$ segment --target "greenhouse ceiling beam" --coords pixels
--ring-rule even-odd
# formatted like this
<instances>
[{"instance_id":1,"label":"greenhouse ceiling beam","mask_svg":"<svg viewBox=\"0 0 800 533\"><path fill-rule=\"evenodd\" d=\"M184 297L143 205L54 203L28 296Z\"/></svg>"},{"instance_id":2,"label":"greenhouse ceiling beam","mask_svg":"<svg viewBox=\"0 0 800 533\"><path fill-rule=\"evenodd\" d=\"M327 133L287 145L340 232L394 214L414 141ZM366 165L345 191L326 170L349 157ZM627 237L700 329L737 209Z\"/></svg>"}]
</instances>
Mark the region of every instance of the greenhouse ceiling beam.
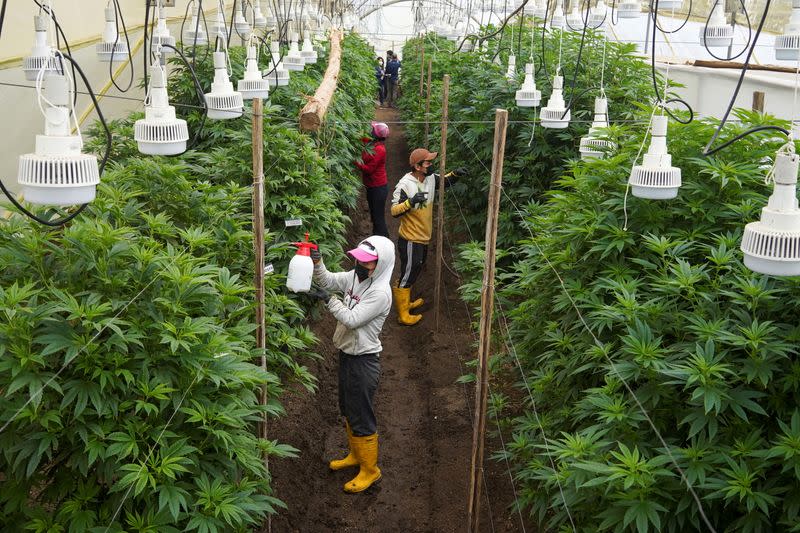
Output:
<instances>
[{"instance_id":1,"label":"greenhouse ceiling beam","mask_svg":"<svg viewBox=\"0 0 800 533\"><path fill-rule=\"evenodd\" d=\"M384 7L407 2L413 2L417 0L389 0L384 2L379 6L370 9L360 16L360 19L364 19L370 15ZM449 0L425 0L425 4L434 4L445 5L453 7L460 8L457 4ZM470 13L470 18L478 24L481 25L481 21Z\"/></svg>"}]
</instances>

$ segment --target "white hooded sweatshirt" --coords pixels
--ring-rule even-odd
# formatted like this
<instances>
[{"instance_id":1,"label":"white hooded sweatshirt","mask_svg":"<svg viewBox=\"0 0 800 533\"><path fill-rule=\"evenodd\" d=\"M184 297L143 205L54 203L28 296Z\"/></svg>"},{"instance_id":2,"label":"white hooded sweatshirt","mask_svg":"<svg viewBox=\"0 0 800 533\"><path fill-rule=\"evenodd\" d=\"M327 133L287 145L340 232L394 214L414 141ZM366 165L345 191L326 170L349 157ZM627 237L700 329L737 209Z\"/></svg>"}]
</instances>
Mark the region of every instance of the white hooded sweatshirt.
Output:
<instances>
[{"instance_id":1,"label":"white hooded sweatshirt","mask_svg":"<svg viewBox=\"0 0 800 533\"><path fill-rule=\"evenodd\" d=\"M331 297L327 306L338 322L333 339L334 345L340 350L351 355L361 355L382 352L382 347L379 337L384 322L390 312L392 301L391 278L395 260L394 244L387 238L380 236L372 236L365 240L375 247L378 257L377 265L371 276L360 283L354 270L341 273L330 273L322 261L315 265L313 278L316 283L325 290L343 293L342 299L336 296Z\"/></svg>"}]
</instances>

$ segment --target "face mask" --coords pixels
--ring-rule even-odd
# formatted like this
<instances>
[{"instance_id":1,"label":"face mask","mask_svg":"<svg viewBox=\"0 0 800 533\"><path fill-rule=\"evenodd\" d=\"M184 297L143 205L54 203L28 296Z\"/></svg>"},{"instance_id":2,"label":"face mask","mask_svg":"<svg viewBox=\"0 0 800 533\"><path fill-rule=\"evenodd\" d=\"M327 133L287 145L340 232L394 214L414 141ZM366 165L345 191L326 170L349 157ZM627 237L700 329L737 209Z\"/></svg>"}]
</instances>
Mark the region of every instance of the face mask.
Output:
<instances>
[{"instance_id":1,"label":"face mask","mask_svg":"<svg viewBox=\"0 0 800 533\"><path fill-rule=\"evenodd\" d=\"M434 174L435 170L433 165L430 166L426 168L428 169L425 169L425 175L428 176Z\"/></svg>"},{"instance_id":2,"label":"face mask","mask_svg":"<svg viewBox=\"0 0 800 533\"><path fill-rule=\"evenodd\" d=\"M355 272L360 282L365 281L369 277L371 272L368 268L358 262L355 267Z\"/></svg>"}]
</instances>

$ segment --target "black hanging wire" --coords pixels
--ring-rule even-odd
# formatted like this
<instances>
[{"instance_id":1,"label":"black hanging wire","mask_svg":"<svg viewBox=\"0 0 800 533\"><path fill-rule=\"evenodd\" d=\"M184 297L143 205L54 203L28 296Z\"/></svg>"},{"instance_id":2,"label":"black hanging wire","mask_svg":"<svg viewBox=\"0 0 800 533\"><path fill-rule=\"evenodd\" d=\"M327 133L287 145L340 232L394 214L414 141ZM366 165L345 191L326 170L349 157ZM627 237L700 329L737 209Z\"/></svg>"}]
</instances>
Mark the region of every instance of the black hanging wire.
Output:
<instances>
[{"instance_id":1,"label":"black hanging wire","mask_svg":"<svg viewBox=\"0 0 800 533\"><path fill-rule=\"evenodd\" d=\"M715 132L703 150L702 155L707 156L713 155L741 139L754 133L764 131L777 131L789 137L791 133L782 127L768 125L755 127L740 134L728 141L715 148L711 148L714 143L718 138L732 110L739 92L741 88L753 53L766 20L771 2L771 0L766 0L764 11L743 65L740 76L733 94L721 121Z\"/></svg>"},{"instance_id":2,"label":"black hanging wire","mask_svg":"<svg viewBox=\"0 0 800 533\"><path fill-rule=\"evenodd\" d=\"M689 0L689 4L687 12L685 17L683 21L676 29L668 31L661 27L658 22L656 14L658 2L653 0L651 0L649 8L650 12L648 15L652 18L654 24L658 29L663 34L667 35L676 33L685 27L688 22L689 22L693 6L693 0ZM652 8L655 6L655 9Z\"/></svg>"},{"instance_id":3,"label":"black hanging wire","mask_svg":"<svg viewBox=\"0 0 800 533\"><path fill-rule=\"evenodd\" d=\"M72 64L79 74L87 89L106 135L106 150L104 155L99 164L99 174L102 175L111 153L113 137L99 105L98 101L84 72L79 65L70 55L64 54L60 54ZM64 225L72 220L85 210L88 204L83 204L74 212L60 219L55 221L42 218L31 212L24 207L5 186L1 179L0 182L0 188L9 201L21 212L33 220L43 225L50 227L59 227ZM2 29L2 17L0 17L0 34ZM3 0L5 6L6 0Z\"/></svg>"},{"instance_id":4,"label":"black hanging wire","mask_svg":"<svg viewBox=\"0 0 800 533\"><path fill-rule=\"evenodd\" d=\"M112 0L115 10L115 15L116 37L112 49L111 59L109 62L109 76L114 87L119 91L126 94L132 87L135 80L135 70L129 36L123 13L118 0ZM122 25L122 29L124 34L127 47L128 62L129 62L130 77L127 85L124 89L117 84L113 74L113 70L115 50L117 45L120 41L120 22ZM145 46L146 44L146 33L147 29L145 21ZM146 60L145 62L145 73L146 71Z\"/></svg>"},{"instance_id":5,"label":"black hanging wire","mask_svg":"<svg viewBox=\"0 0 800 533\"><path fill-rule=\"evenodd\" d=\"M150 2L151 1L147 0L145 7L144 32L143 38L144 42L143 47L143 59L144 81L144 86L147 87L148 85L148 67L147 69L148 61L148 32L149 26Z\"/></svg>"},{"instance_id":6,"label":"black hanging wire","mask_svg":"<svg viewBox=\"0 0 800 533\"><path fill-rule=\"evenodd\" d=\"M676 121L683 124L689 124L694 118L694 113L692 108L685 100L676 97L665 100L666 94L662 96L659 90L655 64L655 59L656 53L655 49L656 41L656 35L659 30L657 24L657 12L659 0L654 0L654 4L650 5L656 9L651 9L654 19L652 34L651 65L651 77L656 98L657 104L661 106L668 115ZM684 106L688 110L690 117L686 120L682 119L674 114L666 105L672 103L677 103Z\"/></svg>"},{"instance_id":7,"label":"black hanging wire","mask_svg":"<svg viewBox=\"0 0 800 533\"><path fill-rule=\"evenodd\" d=\"M740 0L740 5L742 6L743 12L746 18L748 30L748 36L746 44L738 54L728 57L720 57L713 53L708 46L707 42L706 35L713 12L720 0L716 0L710 11L705 24L702 35L702 43L707 52L714 58L721 61L730 61L739 58L747 51L752 39L752 27L748 11L743 0ZM735 35L735 18L733 26Z\"/></svg>"},{"instance_id":8,"label":"black hanging wire","mask_svg":"<svg viewBox=\"0 0 800 533\"><path fill-rule=\"evenodd\" d=\"M71 49L61 26L57 19L55 10L50 6L47 8L37 0L33 0L39 7L41 12L43 11L49 14L56 28L56 40L57 48L61 49L61 42L62 38L68 55L71 55ZM72 71L73 87L73 104L77 103L77 94L78 96L77 83L78 77L74 65L70 65ZM61 68L63 69L64 66L60 57L58 62L62 63ZM2 26L2 22L0 20L0 26ZM5 0L3 6L5 6Z\"/></svg>"}]
</instances>

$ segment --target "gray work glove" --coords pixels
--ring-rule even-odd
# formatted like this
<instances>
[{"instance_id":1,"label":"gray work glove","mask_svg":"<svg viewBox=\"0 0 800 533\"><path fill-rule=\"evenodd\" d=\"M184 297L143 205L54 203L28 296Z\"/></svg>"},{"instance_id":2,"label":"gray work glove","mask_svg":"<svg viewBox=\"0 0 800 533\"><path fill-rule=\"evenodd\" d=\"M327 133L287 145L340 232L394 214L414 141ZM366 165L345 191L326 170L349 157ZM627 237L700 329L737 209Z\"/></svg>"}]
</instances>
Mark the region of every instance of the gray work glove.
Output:
<instances>
[{"instance_id":1,"label":"gray work glove","mask_svg":"<svg viewBox=\"0 0 800 533\"><path fill-rule=\"evenodd\" d=\"M318 299L323 302L327 304L331 298L331 294L327 291L317 286L312 286L307 294L312 297Z\"/></svg>"},{"instance_id":2,"label":"gray work glove","mask_svg":"<svg viewBox=\"0 0 800 533\"><path fill-rule=\"evenodd\" d=\"M310 256L314 264L318 264L322 259L322 255L318 249L313 249L312 247L310 254Z\"/></svg>"},{"instance_id":3,"label":"gray work glove","mask_svg":"<svg viewBox=\"0 0 800 533\"><path fill-rule=\"evenodd\" d=\"M413 197L408 200L412 208L418 207L417 206L423 204L427 201L427 192L417 192Z\"/></svg>"}]
</instances>

